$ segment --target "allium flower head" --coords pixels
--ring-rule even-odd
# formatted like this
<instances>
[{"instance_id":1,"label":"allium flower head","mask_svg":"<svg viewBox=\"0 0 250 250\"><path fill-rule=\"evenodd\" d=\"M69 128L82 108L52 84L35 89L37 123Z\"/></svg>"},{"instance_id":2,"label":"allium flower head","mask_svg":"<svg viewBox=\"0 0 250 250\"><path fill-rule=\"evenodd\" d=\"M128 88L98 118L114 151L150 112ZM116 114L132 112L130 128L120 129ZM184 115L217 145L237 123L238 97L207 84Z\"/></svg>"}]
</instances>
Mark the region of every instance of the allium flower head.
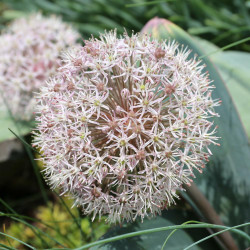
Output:
<instances>
[{"instance_id":1,"label":"allium flower head","mask_svg":"<svg viewBox=\"0 0 250 250\"><path fill-rule=\"evenodd\" d=\"M4 32L0 37L0 89L9 107L15 118L26 120L31 119L34 107L35 100L33 96L33 92L38 90L45 80L55 73L59 65L61 51L70 46L75 45L79 36L77 32L73 30L70 26L62 22L59 18L54 16L48 17L44 17L40 14L34 14L28 17L15 20Z\"/></svg>"},{"instance_id":2,"label":"allium flower head","mask_svg":"<svg viewBox=\"0 0 250 250\"><path fill-rule=\"evenodd\" d=\"M71 193L75 199L75 204L81 206L85 214L100 215L107 214L109 222L117 222L133 220L137 217L143 218L147 215L154 215L174 202L177 190L182 190L182 183L190 184L194 168L200 172L211 153L207 147L217 139L214 135L215 131L209 118L217 115L212 108L219 104L211 99L211 87L207 74L203 72L204 67L195 58L188 59L190 52L174 43L158 42L145 35L137 35L118 37L114 31L100 36L100 40L94 39L85 42L85 46L65 55L64 66L60 68L58 76L47 82L47 86L43 87L38 97L37 115L38 130L35 134L34 146L38 146L42 153L45 166L45 175L52 188L59 187L62 191Z\"/></svg>"}]
</instances>

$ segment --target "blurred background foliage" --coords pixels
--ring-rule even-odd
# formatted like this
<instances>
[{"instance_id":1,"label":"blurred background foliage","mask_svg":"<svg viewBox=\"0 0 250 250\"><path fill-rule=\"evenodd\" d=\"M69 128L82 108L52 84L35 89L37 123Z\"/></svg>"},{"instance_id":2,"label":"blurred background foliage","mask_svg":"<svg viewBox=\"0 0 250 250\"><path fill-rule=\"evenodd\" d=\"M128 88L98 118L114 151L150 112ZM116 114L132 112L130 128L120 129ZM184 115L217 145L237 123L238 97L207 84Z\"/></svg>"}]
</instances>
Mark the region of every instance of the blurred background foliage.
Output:
<instances>
[{"instance_id":1,"label":"blurred background foliage","mask_svg":"<svg viewBox=\"0 0 250 250\"><path fill-rule=\"evenodd\" d=\"M40 11L46 15L54 14L61 15L63 19L76 27L81 33L84 39L88 39L92 35L97 36L104 30L117 28L118 33L122 33L125 26L129 33L132 29L137 33L152 18L156 16L168 19L176 24L192 35L208 40L211 44L201 39L196 41L207 53L224 46L250 36L250 0L208 0L158 0L154 1L132 0L22 0L0 0L0 29L3 29L12 20L35 11ZM106 232L111 226L105 224L104 220L91 222L88 217L81 216L77 208L71 209L72 201L66 198L60 199L51 192L47 186L45 191L49 197L49 201L43 201L35 175L31 176L32 168L31 163L21 154L11 158L12 162L0 162L1 174L3 173L2 169L6 169L6 175L0 176L0 197L6 200L16 211L5 205L0 204L0 231L41 249L52 247L62 247L59 242L66 248L70 248L94 241ZM247 100L242 98L243 94L247 95L249 80L248 72L249 54L232 54L233 52L219 53L211 57L212 61L217 65L224 80L231 79L233 87L237 84L238 92L233 89L233 93L240 93L240 101ZM17 241L0 236L0 243L14 248L23 249L23 245ZM246 104L242 102L237 107L245 123L249 125L249 116L243 116L248 113ZM250 52L250 43L243 43L231 49ZM213 185L215 186L221 183L226 183L222 190L228 190L228 185L232 185L233 181L229 181L224 177ZM235 195L241 202L236 206L228 204L233 209L243 204L244 196ZM21 166L14 176L10 166ZM213 205L223 204L215 200ZM185 209L184 213L190 212L191 208ZM248 135L250 138L250 128L247 126ZM182 223L184 221L173 221L172 223ZM171 218L183 218L179 216L171 216ZM153 244L156 240L149 238ZM234 216L227 216L232 220ZM209 185L211 180L207 178ZM29 218L23 218L23 214ZM179 240L183 238L181 234ZM122 249L120 244L118 249ZM241 175L244 176L244 170ZM164 233L163 239L166 237Z\"/></svg>"},{"instance_id":2,"label":"blurred background foliage","mask_svg":"<svg viewBox=\"0 0 250 250\"><path fill-rule=\"evenodd\" d=\"M166 18L186 30L189 34L199 36L221 47L246 37L250 36L250 0L211 0L207 1L203 0L158 0L154 1L132 0L31 0L0 0L0 24L2 29L6 23L14 18L24 15L28 12L40 10L45 14L54 14L61 15L65 21L71 22L82 34L84 38L88 38L92 34L96 36L105 29L112 29L116 27L119 33L123 32L124 26L128 30L140 31L146 22L155 16ZM233 48L236 50L250 51L250 44L244 43Z\"/></svg>"},{"instance_id":3,"label":"blurred background foliage","mask_svg":"<svg viewBox=\"0 0 250 250\"><path fill-rule=\"evenodd\" d=\"M109 227L104 221L106 217L102 217L101 221L96 220L92 222L89 217L79 217L80 214L77 208L71 209L72 204L72 200L66 198L60 199L57 197L53 203L49 202L45 205L38 206L34 212L32 218L20 216L19 214L13 215L6 215L14 220L9 224L3 224L3 228L0 228L4 233L21 240L30 245L34 246L38 249L53 248L63 248L71 249L83 244L95 241L105 233ZM23 249L24 245L16 240L5 237L0 235L0 243L19 249ZM4 216L5 213L0 212L0 216Z\"/></svg>"}]
</instances>

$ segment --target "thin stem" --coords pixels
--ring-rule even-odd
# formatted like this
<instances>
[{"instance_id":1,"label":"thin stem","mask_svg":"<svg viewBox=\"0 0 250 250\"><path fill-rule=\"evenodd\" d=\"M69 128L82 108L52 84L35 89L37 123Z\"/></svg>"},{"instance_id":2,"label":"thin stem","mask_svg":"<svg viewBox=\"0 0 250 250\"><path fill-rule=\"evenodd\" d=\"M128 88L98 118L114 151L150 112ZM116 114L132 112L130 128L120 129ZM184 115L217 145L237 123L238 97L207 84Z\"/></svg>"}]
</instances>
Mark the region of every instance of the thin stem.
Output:
<instances>
[{"instance_id":1,"label":"thin stem","mask_svg":"<svg viewBox=\"0 0 250 250\"><path fill-rule=\"evenodd\" d=\"M0 232L0 235L2 235L10 238L15 240L29 248L34 250L36 249L32 246L14 237L4 233Z\"/></svg>"},{"instance_id":2,"label":"thin stem","mask_svg":"<svg viewBox=\"0 0 250 250\"><path fill-rule=\"evenodd\" d=\"M32 154L32 152L28 146L25 143L23 144L26 151L31 162L32 166L34 170L35 175L37 179L39 187L41 191L42 196L46 204L48 204L48 198L45 187L44 187L39 170L37 165ZM18 122L13 115L4 95L0 92L3 102L6 107L10 117L12 119L13 123L17 130L20 135L20 140L21 138L23 142L24 140L22 139L20 127ZM14 132L8 128L12 133Z\"/></svg>"},{"instance_id":3,"label":"thin stem","mask_svg":"<svg viewBox=\"0 0 250 250\"><path fill-rule=\"evenodd\" d=\"M15 248L11 246L11 247L3 244L1 243L0 242L0 246L4 248L0 248L2 250L3 249L4 250L8 249L12 250L16 250L16 248Z\"/></svg>"},{"instance_id":4,"label":"thin stem","mask_svg":"<svg viewBox=\"0 0 250 250\"><path fill-rule=\"evenodd\" d=\"M17 139L21 141L21 143L22 143L28 147L36 153L40 155L42 154L36 150L34 149L36 148L34 148L23 139L16 134L12 129L8 128L8 129Z\"/></svg>"},{"instance_id":5,"label":"thin stem","mask_svg":"<svg viewBox=\"0 0 250 250\"><path fill-rule=\"evenodd\" d=\"M31 226L42 234L50 239L59 245L63 247L65 247L65 245L64 245L48 234L44 232L37 227L32 226L32 225L21 218L28 219L34 222L41 223L41 224L46 226L46 227L51 229L55 231L59 236L64 238L65 242L66 240L68 244L74 245L74 243L67 237L59 232L59 230L39 220L25 216L23 216L16 214L8 214L0 212L0 216L6 216L14 220L24 224L31 228ZM53 221L54 223L59 222L57 221ZM17 219L20 218L22 219Z\"/></svg>"},{"instance_id":6,"label":"thin stem","mask_svg":"<svg viewBox=\"0 0 250 250\"><path fill-rule=\"evenodd\" d=\"M201 192L195 184L194 183L190 186L185 185L184 188L186 189L186 193L198 208L201 212L204 217L206 218L209 223L220 225L224 225L222 221L219 216L206 198ZM225 231L225 232L219 235L219 238L223 244L226 248L227 249L233 250L238 249L238 248L234 240L231 235L228 231ZM220 229L215 230L218 232L219 230Z\"/></svg>"},{"instance_id":7,"label":"thin stem","mask_svg":"<svg viewBox=\"0 0 250 250\"><path fill-rule=\"evenodd\" d=\"M63 205L66 209L67 211L70 215L74 221L80 231L82 241L84 238L84 234L82 230L81 226L78 220L73 214L65 202L60 195L56 192L55 193L60 200Z\"/></svg>"},{"instance_id":8,"label":"thin stem","mask_svg":"<svg viewBox=\"0 0 250 250\"><path fill-rule=\"evenodd\" d=\"M233 229L237 227L236 225L236 227L232 227L227 229L222 230L218 232L203 238L204 239L198 240L200 241L195 242L184 249L185 250L187 250L196 245L197 245L202 242L206 240L222 233Z\"/></svg>"},{"instance_id":9,"label":"thin stem","mask_svg":"<svg viewBox=\"0 0 250 250\"><path fill-rule=\"evenodd\" d=\"M250 242L250 236L246 234L246 233L236 229L237 228L250 225L250 221L249 223L245 223L234 227L234 230L229 227L218 225L214 225L206 223L199 224L183 225L179 225L163 227L150 229L139 231L134 232L121 235L97 241L75 249L76 250L80 250L89 248L94 246L112 242L115 241L133 237L140 235L170 230L181 229L201 228L208 228L225 229L229 229L245 238Z\"/></svg>"},{"instance_id":10,"label":"thin stem","mask_svg":"<svg viewBox=\"0 0 250 250\"><path fill-rule=\"evenodd\" d=\"M161 248L161 250L164 250L164 248L166 244L169 239L178 229L174 229L168 236L163 244ZM184 225L193 223L202 224L202 222L194 221L188 221L180 225Z\"/></svg>"},{"instance_id":11,"label":"thin stem","mask_svg":"<svg viewBox=\"0 0 250 250\"><path fill-rule=\"evenodd\" d=\"M124 6L128 8L132 7L143 6L150 5L154 5L158 3L163 3L171 1L175 1L173 0L156 0L154 1L146 2L146 1L144 2L132 4L127 4Z\"/></svg>"},{"instance_id":12,"label":"thin stem","mask_svg":"<svg viewBox=\"0 0 250 250\"><path fill-rule=\"evenodd\" d=\"M205 55L199 57L199 59L202 59L206 57L216 53L220 51L223 51L230 48L235 46L246 42L250 40L250 37L248 37L243 39L242 39L233 43L227 45L223 47L213 51Z\"/></svg>"}]
</instances>

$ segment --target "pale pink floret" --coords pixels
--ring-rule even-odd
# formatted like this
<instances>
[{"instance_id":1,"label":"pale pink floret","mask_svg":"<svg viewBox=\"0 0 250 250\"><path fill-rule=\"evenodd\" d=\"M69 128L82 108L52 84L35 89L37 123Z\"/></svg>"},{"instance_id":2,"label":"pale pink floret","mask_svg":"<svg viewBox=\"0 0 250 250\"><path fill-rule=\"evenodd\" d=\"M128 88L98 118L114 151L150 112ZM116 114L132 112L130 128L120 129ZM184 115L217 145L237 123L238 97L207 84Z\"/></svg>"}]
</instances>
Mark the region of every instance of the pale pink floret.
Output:
<instances>
[{"instance_id":1,"label":"pale pink floret","mask_svg":"<svg viewBox=\"0 0 250 250\"><path fill-rule=\"evenodd\" d=\"M80 36L74 29L67 24L63 23L61 19L55 16L45 17L36 13L24 18L17 19L7 27L0 37L0 90L3 94L4 100L15 118L23 120L29 120L33 117L34 105L35 103L34 94L49 77L55 74L61 60L60 55L62 51L73 45L76 45L77 40Z\"/></svg>"},{"instance_id":2,"label":"pale pink floret","mask_svg":"<svg viewBox=\"0 0 250 250\"><path fill-rule=\"evenodd\" d=\"M177 190L183 190L182 183L190 184L194 169L201 171L211 153L207 147L217 139L212 128L213 123L207 119L217 115L212 108L220 103L211 99L211 87L207 74L203 72L204 68L196 58L187 59L190 52L172 42L158 42L145 35L137 35L117 37L116 32L110 32L100 36L100 40L94 39L87 41L84 47L73 50L65 55L64 64L57 77L50 80L38 96L37 114L38 130L35 134L34 146L38 146L43 155L42 159L46 167L44 171L46 178L53 188L59 187L62 191L71 193L75 199L75 204L81 206L85 214L92 214L94 218L106 214L110 222L128 221L159 213L174 202Z\"/></svg>"}]
</instances>

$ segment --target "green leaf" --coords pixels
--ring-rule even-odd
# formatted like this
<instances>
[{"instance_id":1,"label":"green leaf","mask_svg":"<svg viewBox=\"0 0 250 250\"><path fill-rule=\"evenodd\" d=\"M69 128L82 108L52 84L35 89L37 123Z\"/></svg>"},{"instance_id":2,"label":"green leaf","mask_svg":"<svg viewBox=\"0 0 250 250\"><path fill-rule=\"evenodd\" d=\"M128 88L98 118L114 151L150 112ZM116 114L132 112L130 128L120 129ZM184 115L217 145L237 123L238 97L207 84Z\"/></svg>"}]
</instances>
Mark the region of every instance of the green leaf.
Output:
<instances>
[{"instance_id":1,"label":"green leaf","mask_svg":"<svg viewBox=\"0 0 250 250\"><path fill-rule=\"evenodd\" d=\"M16 138L14 134L9 131L9 128L16 132L19 135L25 135L29 133L32 129L34 127L33 124L35 122L15 122L11 116L4 103L1 103L0 106L0 142L3 141ZM1 96L0 98L1 100Z\"/></svg>"},{"instance_id":2,"label":"green leaf","mask_svg":"<svg viewBox=\"0 0 250 250\"><path fill-rule=\"evenodd\" d=\"M196 27L190 28L189 27L188 32L193 35L197 35L209 33L216 33L216 29L212 27L208 27L204 26L206 27Z\"/></svg>"},{"instance_id":3,"label":"green leaf","mask_svg":"<svg viewBox=\"0 0 250 250\"><path fill-rule=\"evenodd\" d=\"M222 77L224 81L227 86L229 91L232 96L245 128L249 139L250 137L250 83L250 54L245 52L235 51L222 51L211 55L210 57L212 61L217 66ZM203 39L195 38L195 39L199 44L208 54L219 49L218 47L211 43Z\"/></svg>"},{"instance_id":4,"label":"green leaf","mask_svg":"<svg viewBox=\"0 0 250 250\"><path fill-rule=\"evenodd\" d=\"M12 20L14 19L23 17L27 15L27 13L21 11L13 10L5 10L4 12L3 10L2 17L8 20Z\"/></svg>"},{"instance_id":5,"label":"green leaf","mask_svg":"<svg viewBox=\"0 0 250 250\"><path fill-rule=\"evenodd\" d=\"M104 235L101 239L106 239L118 235L120 235L137 231L161 227L164 227L184 223L189 218L194 216L190 211L180 210L172 210L167 211L163 211L162 215L151 219L144 219L143 223L139 220L137 220L133 223L126 223L121 226L116 226L112 228L109 232ZM108 243L104 245L95 246L90 249L95 250L99 249L106 250L123 250L127 249L140 250L151 250L153 249L160 250L166 239L171 232L172 231L162 231L160 232L147 234ZM168 249L175 250L183 249L199 239L203 238L206 234L206 230L202 229L194 229L190 230L177 230L168 240L164 249ZM214 240L210 240L198 246L196 246L192 249L194 250L204 249L202 250L217 249L218 247Z\"/></svg>"},{"instance_id":6,"label":"green leaf","mask_svg":"<svg viewBox=\"0 0 250 250\"><path fill-rule=\"evenodd\" d=\"M35 2L38 6L39 8L43 8L44 10L49 11L56 13L60 13L60 9L57 5L46 0L35 0Z\"/></svg>"},{"instance_id":7,"label":"green leaf","mask_svg":"<svg viewBox=\"0 0 250 250\"><path fill-rule=\"evenodd\" d=\"M216 118L215 122L218 127L217 136L221 137L220 141L221 147L211 147L213 155L203 174L201 175L197 173L196 183L200 189L208 199L222 219L225 224L232 226L242 223L250 219L250 181L249 183L250 169L249 165L250 159L250 152L247 137L231 97L226 87L224 82L215 66L207 56L203 60L207 66L206 69L209 73L210 77L214 82L216 88L213 93L213 99L222 99L222 105L215 110L220 114L220 118ZM203 51L199 46L199 42L195 40L179 27L169 21L164 19L154 18L145 25L143 32L151 33L154 38L161 39L173 39L184 45L189 47L192 51L191 57L195 54L201 56L207 54L208 50ZM239 239L238 243L241 248L247 247L248 243Z\"/></svg>"}]
</instances>

